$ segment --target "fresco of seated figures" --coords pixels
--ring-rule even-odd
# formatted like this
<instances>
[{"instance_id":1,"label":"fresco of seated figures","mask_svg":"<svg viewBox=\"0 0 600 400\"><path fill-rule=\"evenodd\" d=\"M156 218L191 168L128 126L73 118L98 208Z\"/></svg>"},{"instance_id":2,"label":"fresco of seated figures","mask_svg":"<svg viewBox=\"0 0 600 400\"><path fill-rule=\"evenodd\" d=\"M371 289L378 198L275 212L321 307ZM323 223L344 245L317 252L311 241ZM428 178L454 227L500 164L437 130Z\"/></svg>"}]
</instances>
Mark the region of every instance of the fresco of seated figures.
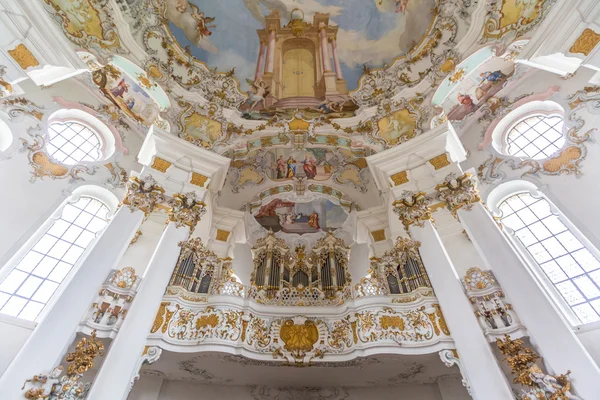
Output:
<instances>
[{"instance_id":1,"label":"fresco of seated figures","mask_svg":"<svg viewBox=\"0 0 600 400\"><path fill-rule=\"evenodd\" d=\"M391 64L396 57L403 56L432 29L437 0L313 0L309 2L299 2L295 0L222 0L218 1L182 0L164 0L164 15L168 30L183 49L212 69L226 71L236 77L242 91L248 92L248 100L239 108L246 119L266 119L278 116L290 118L294 110L300 110L308 120L325 114L335 118L353 116L357 107L349 95L365 72Z\"/></svg>"},{"instance_id":2,"label":"fresco of seated figures","mask_svg":"<svg viewBox=\"0 0 600 400\"><path fill-rule=\"evenodd\" d=\"M276 198L261 206L254 214L255 219L263 228L277 232L281 231L285 233L302 235L309 233L328 232L338 229L346 220L348 215L341 206L326 199L319 199L304 203L289 201L282 199Z\"/></svg>"},{"instance_id":3,"label":"fresco of seated figures","mask_svg":"<svg viewBox=\"0 0 600 400\"><path fill-rule=\"evenodd\" d=\"M508 83L515 73L514 57L527 41L522 41L512 44L504 54L496 56L492 48L485 48L472 55L456 67L454 73L446 78L435 94L432 103L443 110L450 121L461 121L476 112L485 105L493 107L495 102L499 101L497 95Z\"/></svg>"},{"instance_id":4,"label":"fresco of seated figures","mask_svg":"<svg viewBox=\"0 0 600 400\"><path fill-rule=\"evenodd\" d=\"M240 159L234 159L229 170L229 180L235 193L243 187L260 185L269 181L281 182L294 180L298 178L308 181L324 181L333 180L336 184L349 185L362 191L367 191L367 185L370 181L367 163L365 157L371 154L370 149L361 150L362 154L358 155L347 149L307 148L300 150L294 150L290 148L272 148L268 150L264 149L251 152L248 156Z\"/></svg>"}]
</instances>

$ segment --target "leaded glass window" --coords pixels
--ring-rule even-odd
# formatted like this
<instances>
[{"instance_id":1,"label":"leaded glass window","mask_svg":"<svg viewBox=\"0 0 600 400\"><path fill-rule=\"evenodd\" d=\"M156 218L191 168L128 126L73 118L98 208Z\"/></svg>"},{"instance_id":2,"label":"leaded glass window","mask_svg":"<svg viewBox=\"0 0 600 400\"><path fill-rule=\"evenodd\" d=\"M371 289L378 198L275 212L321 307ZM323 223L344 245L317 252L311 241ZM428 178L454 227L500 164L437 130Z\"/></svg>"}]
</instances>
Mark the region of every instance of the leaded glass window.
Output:
<instances>
[{"instance_id":1,"label":"leaded glass window","mask_svg":"<svg viewBox=\"0 0 600 400\"><path fill-rule=\"evenodd\" d=\"M526 158L539 159L548 158L561 149L565 141L562 131L564 122L562 116L546 116L538 115L526 118L517 123L509 132L507 136L507 153L513 156Z\"/></svg>"},{"instance_id":2,"label":"leaded glass window","mask_svg":"<svg viewBox=\"0 0 600 400\"><path fill-rule=\"evenodd\" d=\"M70 121L68 122L54 122L49 125L48 130L49 141L46 146L46 150L50 156L59 162L70 165L77 164L81 162L93 162L99 160L101 155L101 143L98 135L85 125L77 122Z\"/></svg>"},{"instance_id":3,"label":"leaded glass window","mask_svg":"<svg viewBox=\"0 0 600 400\"><path fill-rule=\"evenodd\" d=\"M502 214L501 223L514 231L515 235L574 313L581 324L600 321L600 262L582 242L561 220L558 216L552 213L550 203L543 197L533 197L529 192L512 195L499 205Z\"/></svg>"},{"instance_id":4,"label":"leaded glass window","mask_svg":"<svg viewBox=\"0 0 600 400\"><path fill-rule=\"evenodd\" d=\"M76 202L66 204L63 208L60 216L29 250L0 284L0 313L27 320L34 321L79 260L86 249L98 234L107 224L108 208L101 201L88 197L81 197Z\"/></svg>"}]
</instances>

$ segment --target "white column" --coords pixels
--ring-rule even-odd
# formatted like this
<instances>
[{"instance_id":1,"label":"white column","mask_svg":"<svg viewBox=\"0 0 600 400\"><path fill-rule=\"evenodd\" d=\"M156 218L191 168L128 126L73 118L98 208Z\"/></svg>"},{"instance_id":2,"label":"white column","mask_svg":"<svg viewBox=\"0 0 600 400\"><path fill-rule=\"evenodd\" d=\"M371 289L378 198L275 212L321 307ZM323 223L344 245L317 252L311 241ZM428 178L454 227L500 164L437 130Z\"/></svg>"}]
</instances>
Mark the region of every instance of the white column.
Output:
<instances>
[{"instance_id":1,"label":"white column","mask_svg":"<svg viewBox=\"0 0 600 400\"><path fill-rule=\"evenodd\" d=\"M76 334L76 328L94 300L102 283L121 258L144 218L144 213L136 209L133 213L129 207L122 206L117 212L94 247L85 259L52 308L36 328L8 368L0 379L0 397L4 399L23 399L22 383L37 374L46 373L59 364Z\"/></svg>"},{"instance_id":2,"label":"white column","mask_svg":"<svg viewBox=\"0 0 600 400\"><path fill-rule=\"evenodd\" d=\"M276 40L276 34L275 30L270 30L269 33L269 43L268 41L266 68L265 73L273 73L274 69L275 46Z\"/></svg>"},{"instance_id":3,"label":"white column","mask_svg":"<svg viewBox=\"0 0 600 400\"><path fill-rule=\"evenodd\" d=\"M143 280L125 319L103 362L102 368L98 373L88 396L88 400L118 400L125 399L129 393L131 380L135 372L135 368L146 344L146 338L150 330L163 296L180 253L179 242L184 241L189 237L190 229L186 225L178 228L176 222L170 222L164 232L148 266Z\"/></svg>"},{"instance_id":4,"label":"white column","mask_svg":"<svg viewBox=\"0 0 600 400\"><path fill-rule=\"evenodd\" d=\"M435 228L430 220L421 221L422 226L412 225L409 230L413 239L421 242L420 254L436 296L439 300L441 308L471 387L473 398L477 400L505 400L513 398L510 386L505 375L501 369L495 356L480 327L471 305L465 295L453 265L447 253Z\"/></svg>"},{"instance_id":5,"label":"white column","mask_svg":"<svg viewBox=\"0 0 600 400\"><path fill-rule=\"evenodd\" d=\"M327 36L325 27L320 28L321 51L323 72L331 72L332 70L331 62L329 52Z\"/></svg>"},{"instance_id":6,"label":"white column","mask_svg":"<svg viewBox=\"0 0 600 400\"><path fill-rule=\"evenodd\" d=\"M335 69L336 77L338 80L342 80L343 78L341 67L337 51L337 46L336 39L334 36L331 41L333 57Z\"/></svg>"},{"instance_id":7,"label":"white column","mask_svg":"<svg viewBox=\"0 0 600 400\"><path fill-rule=\"evenodd\" d=\"M258 81L262 76L264 70L265 58L265 54L266 44L262 41L261 40L260 46L259 53L257 61L257 65L255 75L255 81Z\"/></svg>"},{"instance_id":8,"label":"white column","mask_svg":"<svg viewBox=\"0 0 600 400\"><path fill-rule=\"evenodd\" d=\"M477 250L487 265L493 272L506 294L510 298L516 312L528 330L533 342L540 352L551 373L560 374L570 370L574 391L584 399L597 399L600 388L600 370L567 323L560 314L531 275L490 214L479 201L472 204L471 211L461 207L457 212L459 219Z\"/></svg>"}]
</instances>

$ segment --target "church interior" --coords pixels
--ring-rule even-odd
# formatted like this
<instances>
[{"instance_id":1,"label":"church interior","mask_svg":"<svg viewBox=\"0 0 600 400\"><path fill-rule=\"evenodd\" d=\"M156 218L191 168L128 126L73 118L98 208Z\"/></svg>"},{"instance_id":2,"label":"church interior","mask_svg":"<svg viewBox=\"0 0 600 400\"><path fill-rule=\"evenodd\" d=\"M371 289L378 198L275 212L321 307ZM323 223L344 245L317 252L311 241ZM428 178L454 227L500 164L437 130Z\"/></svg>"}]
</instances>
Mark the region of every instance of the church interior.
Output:
<instances>
[{"instance_id":1,"label":"church interior","mask_svg":"<svg viewBox=\"0 0 600 400\"><path fill-rule=\"evenodd\" d=\"M593 0L0 0L0 181L4 187L0 202L0 397L4 400L368 400L598 400L600 391L600 211L594 199L600 195L600 114L600 2Z\"/></svg>"}]
</instances>

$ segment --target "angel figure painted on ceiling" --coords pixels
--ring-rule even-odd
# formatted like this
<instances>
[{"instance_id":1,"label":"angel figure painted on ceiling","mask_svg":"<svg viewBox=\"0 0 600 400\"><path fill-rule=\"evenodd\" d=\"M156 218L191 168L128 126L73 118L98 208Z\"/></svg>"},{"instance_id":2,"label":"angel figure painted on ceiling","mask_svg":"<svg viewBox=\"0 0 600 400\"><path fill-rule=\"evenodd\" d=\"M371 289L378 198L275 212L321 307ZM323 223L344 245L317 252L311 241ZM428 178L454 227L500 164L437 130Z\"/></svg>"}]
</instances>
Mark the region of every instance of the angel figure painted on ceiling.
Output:
<instances>
[{"instance_id":1,"label":"angel figure painted on ceiling","mask_svg":"<svg viewBox=\"0 0 600 400\"><path fill-rule=\"evenodd\" d=\"M249 98L246 103L247 108L249 105L248 112L252 112L259 104L258 110L265 108L265 99L270 93L270 89L262 79L262 78L253 81L247 78L250 89L248 92Z\"/></svg>"},{"instance_id":2,"label":"angel figure painted on ceiling","mask_svg":"<svg viewBox=\"0 0 600 400\"><path fill-rule=\"evenodd\" d=\"M166 7L165 14L166 20L182 30L186 38L190 41L197 47L212 53L217 53L218 51L214 44L207 38L212 35L211 29L216 28L215 17L209 17L195 5L188 0L165 0Z\"/></svg>"},{"instance_id":3,"label":"angel figure painted on ceiling","mask_svg":"<svg viewBox=\"0 0 600 400\"><path fill-rule=\"evenodd\" d=\"M192 4L190 4L192 11L192 16L197 22L196 31L199 37L209 36L213 33L208 29L217 27L215 24L209 25L216 19L213 17L206 17L204 13L199 11L198 7Z\"/></svg>"},{"instance_id":4,"label":"angel figure painted on ceiling","mask_svg":"<svg viewBox=\"0 0 600 400\"><path fill-rule=\"evenodd\" d=\"M406 12L406 8L409 0L395 0L396 5L396 9L395 12L405 14Z\"/></svg>"}]
</instances>

